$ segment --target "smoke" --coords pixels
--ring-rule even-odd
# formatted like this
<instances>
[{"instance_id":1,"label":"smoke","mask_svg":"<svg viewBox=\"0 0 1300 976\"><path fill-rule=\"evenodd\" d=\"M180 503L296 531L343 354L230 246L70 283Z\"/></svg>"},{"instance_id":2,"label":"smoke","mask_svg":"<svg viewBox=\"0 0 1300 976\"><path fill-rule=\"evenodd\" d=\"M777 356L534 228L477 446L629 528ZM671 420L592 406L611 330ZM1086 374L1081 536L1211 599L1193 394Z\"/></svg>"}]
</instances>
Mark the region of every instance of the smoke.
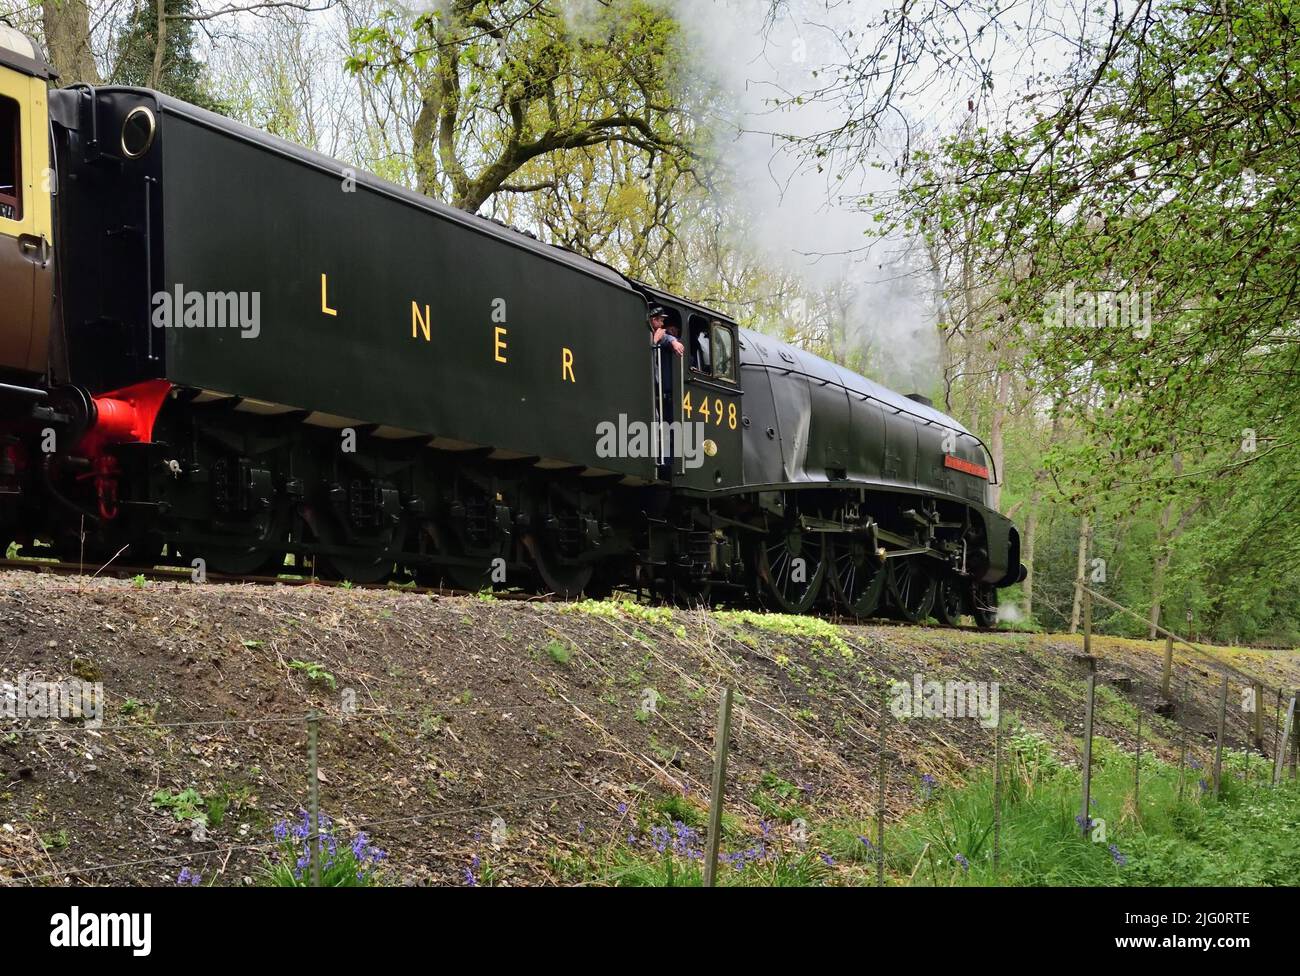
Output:
<instances>
[{"instance_id":1,"label":"smoke","mask_svg":"<svg viewBox=\"0 0 1300 976\"><path fill-rule=\"evenodd\" d=\"M831 312L838 321L821 323L839 334L830 351L838 358L864 368L904 392L935 390L941 376L942 354L932 285L918 247L895 233L880 236L878 215L898 194L893 164L904 144L906 130L883 133L875 157L851 160L812 158L784 136L806 139L842 127L850 110L837 96L814 97L836 79L835 67L853 55L842 45L851 30L861 37L863 8L811 0L790 0L770 22L771 0L666 0L682 29L691 65L725 94L724 118L710 120L715 151L730 174L730 207L748 215L741 244L772 269L795 276L821 318ZM786 330L807 335L805 308L787 309Z\"/></svg>"}]
</instances>

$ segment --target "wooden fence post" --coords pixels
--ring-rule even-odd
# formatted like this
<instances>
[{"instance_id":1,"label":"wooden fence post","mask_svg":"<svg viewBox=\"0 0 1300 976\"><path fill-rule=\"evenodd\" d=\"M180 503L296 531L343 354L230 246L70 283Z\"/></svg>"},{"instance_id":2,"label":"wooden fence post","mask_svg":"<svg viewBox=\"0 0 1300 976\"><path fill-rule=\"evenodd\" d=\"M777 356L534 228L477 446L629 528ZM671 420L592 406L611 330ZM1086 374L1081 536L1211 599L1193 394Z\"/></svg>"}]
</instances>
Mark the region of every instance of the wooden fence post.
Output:
<instances>
[{"instance_id":1,"label":"wooden fence post","mask_svg":"<svg viewBox=\"0 0 1300 976\"><path fill-rule=\"evenodd\" d=\"M318 736L319 718L317 713L313 708L308 717L308 782L310 882L312 887L321 887L320 842L320 831L318 753Z\"/></svg>"},{"instance_id":2,"label":"wooden fence post","mask_svg":"<svg viewBox=\"0 0 1300 976\"><path fill-rule=\"evenodd\" d=\"M1264 749L1264 730L1263 709L1264 687L1261 682L1253 682L1252 692L1254 700L1254 740L1255 748L1262 753Z\"/></svg>"},{"instance_id":3,"label":"wooden fence post","mask_svg":"<svg viewBox=\"0 0 1300 976\"><path fill-rule=\"evenodd\" d=\"M1084 628L1083 651L1085 656L1091 656L1092 616L1092 600L1091 589L1085 585L1082 592L1083 604Z\"/></svg>"},{"instance_id":4,"label":"wooden fence post","mask_svg":"<svg viewBox=\"0 0 1300 976\"><path fill-rule=\"evenodd\" d=\"M1229 690L1229 677L1225 675L1222 682L1219 706L1215 756L1213 772L1213 795L1217 799L1220 793L1222 766L1223 742L1225 734L1227 705Z\"/></svg>"},{"instance_id":5,"label":"wooden fence post","mask_svg":"<svg viewBox=\"0 0 1300 976\"><path fill-rule=\"evenodd\" d=\"M733 694L733 687L727 686L723 691L719 709L715 738L714 764L704 871L704 887L715 887L722 826L723 797L725 786Z\"/></svg>"},{"instance_id":6,"label":"wooden fence post","mask_svg":"<svg viewBox=\"0 0 1300 976\"><path fill-rule=\"evenodd\" d=\"M1080 822L1084 837L1088 838L1090 821L1091 753L1092 747L1096 673L1089 673L1087 680L1082 765L1082 806Z\"/></svg>"},{"instance_id":7,"label":"wooden fence post","mask_svg":"<svg viewBox=\"0 0 1300 976\"><path fill-rule=\"evenodd\" d=\"M877 887L884 887L885 847L885 802L887 771L887 758L886 754L888 705L886 688L882 688L879 718L878 753L877 844L876 848L877 866Z\"/></svg>"},{"instance_id":8,"label":"wooden fence post","mask_svg":"<svg viewBox=\"0 0 1300 976\"><path fill-rule=\"evenodd\" d=\"M1000 711L995 728L995 754L994 809L993 865L996 877L1000 864L1000 860L1002 808L1002 758L1001 754L1002 724Z\"/></svg>"},{"instance_id":9,"label":"wooden fence post","mask_svg":"<svg viewBox=\"0 0 1300 976\"><path fill-rule=\"evenodd\" d=\"M1170 700L1173 661L1173 635L1166 633L1165 638L1165 650L1162 675L1161 691L1163 699L1167 701Z\"/></svg>"},{"instance_id":10,"label":"wooden fence post","mask_svg":"<svg viewBox=\"0 0 1300 976\"><path fill-rule=\"evenodd\" d=\"M1277 786L1280 782L1288 747L1292 737L1292 728L1294 720L1296 707L1296 698L1293 696L1288 707L1277 748L1275 750L1273 785Z\"/></svg>"}]
</instances>

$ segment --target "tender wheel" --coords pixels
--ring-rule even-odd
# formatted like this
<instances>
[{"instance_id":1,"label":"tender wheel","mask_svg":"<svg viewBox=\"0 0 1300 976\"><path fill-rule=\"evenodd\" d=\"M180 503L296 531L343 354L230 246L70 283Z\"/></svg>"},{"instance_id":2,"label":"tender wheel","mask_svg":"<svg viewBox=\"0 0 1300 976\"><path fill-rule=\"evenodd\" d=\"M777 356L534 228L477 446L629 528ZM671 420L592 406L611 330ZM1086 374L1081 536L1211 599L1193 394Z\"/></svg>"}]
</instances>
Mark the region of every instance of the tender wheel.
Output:
<instances>
[{"instance_id":1,"label":"tender wheel","mask_svg":"<svg viewBox=\"0 0 1300 976\"><path fill-rule=\"evenodd\" d=\"M904 557L889 561L889 589L892 607L903 620L912 623L920 622L929 615L935 599L936 581L930 574L926 565L918 557Z\"/></svg>"},{"instance_id":2,"label":"tender wheel","mask_svg":"<svg viewBox=\"0 0 1300 976\"><path fill-rule=\"evenodd\" d=\"M470 560L472 563L437 565L416 571L416 581L425 586L445 586L474 593L507 585L494 579L494 569L497 558L509 562L509 538L482 545L468 543L462 534L457 534L447 527L429 523L424 526L425 536L432 541L435 552L445 557Z\"/></svg>"},{"instance_id":3,"label":"tender wheel","mask_svg":"<svg viewBox=\"0 0 1300 976\"><path fill-rule=\"evenodd\" d=\"M946 577L939 581L933 609L933 614L941 623L948 626L958 626L966 604L966 586L951 577Z\"/></svg>"},{"instance_id":4,"label":"tender wheel","mask_svg":"<svg viewBox=\"0 0 1300 976\"><path fill-rule=\"evenodd\" d=\"M551 486L548 492L534 501L531 522L534 528L522 538L544 590L564 600L578 599L590 588L597 591L602 588L599 582L593 585L602 533L599 519L584 506L582 497L575 492L567 493L557 486Z\"/></svg>"},{"instance_id":5,"label":"tender wheel","mask_svg":"<svg viewBox=\"0 0 1300 976\"><path fill-rule=\"evenodd\" d=\"M387 580L396 568L391 549L400 549L400 536L390 541L375 543L372 549L358 544L349 546L342 532L331 521L316 522L317 541L324 546L337 546L348 550L338 554L320 554L313 557L315 576L325 581L342 581L361 584L373 584Z\"/></svg>"},{"instance_id":6,"label":"tender wheel","mask_svg":"<svg viewBox=\"0 0 1300 976\"><path fill-rule=\"evenodd\" d=\"M370 555L363 552L356 555L323 555L318 557L316 567L317 576L322 579L332 581L343 581L362 584L371 584L381 582L389 578L394 569L394 560L386 554Z\"/></svg>"},{"instance_id":7,"label":"tender wheel","mask_svg":"<svg viewBox=\"0 0 1300 976\"><path fill-rule=\"evenodd\" d=\"M514 515L509 506L497 495L493 486L465 478L456 483L454 496L449 500L443 519L426 526L438 554L467 562L445 565L427 572L434 582L441 580L451 587L472 592L506 587L517 581L494 574L494 567L510 563L514 542L513 532Z\"/></svg>"},{"instance_id":8,"label":"tender wheel","mask_svg":"<svg viewBox=\"0 0 1300 976\"><path fill-rule=\"evenodd\" d=\"M595 568L593 564L564 563L559 553L530 533L524 537L524 544L532 556L533 563L546 591L564 600L578 600L592 581Z\"/></svg>"},{"instance_id":9,"label":"tender wheel","mask_svg":"<svg viewBox=\"0 0 1300 976\"><path fill-rule=\"evenodd\" d=\"M258 575L277 575L283 570L285 553L281 551L268 551L241 547L209 546L202 549L194 548L193 557L202 557L208 571L235 576Z\"/></svg>"},{"instance_id":10,"label":"tender wheel","mask_svg":"<svg viewBox=\"0 0 1300 976\"><path fill-rule=\"evenodd\" d=\"M998 600L996 587L983 583L977 583L972 586L969 591L970 612L978 626L983 629L991 629L997 624Z\"/></svg>"},{"instance_id":11,"label":"tender wheel","mask_svg":"<svg viewBox=\"0 0 1300 976\"><path fill-rule=\"evenodd\" d=\"M831 587L838 602L851 615L860 618L868 617L876 613L880 605L888 575L884 563L876 557L864 541L841 535L832 535L830 546L831 555L829 573Z\"/></svg>"},{"instance_id":12,"label":"tender wheel","mask_svg":"<svg viewBox=\"0 0 1300 976\"><path fill-rule=\"evenodd\" d=\"M808 612L817 600L826 572L825 545L821 533L806 533L796 528L773 533L758 543L755 569L761 596L784 613L801 614Z\"/></svg>"}]
</instances>

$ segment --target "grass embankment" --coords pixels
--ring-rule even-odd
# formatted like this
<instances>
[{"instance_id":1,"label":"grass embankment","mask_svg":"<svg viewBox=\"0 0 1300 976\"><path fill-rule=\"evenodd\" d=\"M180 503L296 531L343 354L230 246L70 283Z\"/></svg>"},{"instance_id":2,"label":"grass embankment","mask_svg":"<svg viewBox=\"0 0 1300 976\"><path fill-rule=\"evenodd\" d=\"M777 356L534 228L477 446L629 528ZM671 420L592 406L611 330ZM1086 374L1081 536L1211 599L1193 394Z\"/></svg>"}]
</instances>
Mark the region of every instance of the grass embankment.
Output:
<instances>
[{"instance_id":1,"label":"grass embankment","mask_svg":"<svg viewBox=\"0 0 1300 976\"><path fill-rule=\"evenodd\" d=\"M1277 885L1293 883L1300 860L1300 789L1287 778L1276 790L1270 786L1271 763L1239 751L1226 754L1219 796L1213 797L1210 772L1192 760L1181 768L1144 753L1135 796L1135 756L1102 739L1095 740L1090 823L1082 822L1080 770L1059 760L1048 739L1025 731L1009 737L1002 774L1000 856L994 866L995 783L992 770L981 770L964 786L945 790L926 780L918 784L921 808L887 829L885 864L888 885L945 886L1118 886ZM809 824L802 816L797 790L779 780L766 782L752 797L772 814L756 838L726 828L718 882L725 885L784 886L875 883L878 848L874 822ZM663 803L634 812L627 836L613 839L601 857L560 866L570 879L625 885L700 886L703 862L697 807Z\"/></svg>"}]
</instances>

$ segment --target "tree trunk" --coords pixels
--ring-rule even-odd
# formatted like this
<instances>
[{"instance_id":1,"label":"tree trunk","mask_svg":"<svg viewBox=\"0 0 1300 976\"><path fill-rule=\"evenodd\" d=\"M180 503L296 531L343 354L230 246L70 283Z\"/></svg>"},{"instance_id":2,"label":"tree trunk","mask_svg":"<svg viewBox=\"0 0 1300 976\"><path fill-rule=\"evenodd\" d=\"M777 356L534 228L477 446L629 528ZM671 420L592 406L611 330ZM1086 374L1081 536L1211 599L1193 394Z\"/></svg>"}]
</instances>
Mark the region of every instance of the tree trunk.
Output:
<instances>
[{"instance_id":1,"label":"tree trunk","mask_svg":"<svg viewBox=\"0 0 1300 976\"><path fill-rule=\"evenodd\" d=\"M1151 606L1149 618L1149 639L1155 640L1161 616L1167 571L1172 557L1172 544L1186 529L1192 518L1204 502L1203 498L1197 500L1184 510L1177 523L1173 522L1175 503L1170 501L1162 512L1155 542L1156 555L1153 566L1151 593ZM1181 452L1174 449L1171 460L1174 475L1179 476L1183 475L1183 462Z\"/></svg>"},{"instance_id":2,"label":"tree trunk","mask_svg":"<svg viewBox=\"0 0 1300 976\"><path fill-rule=\"evenodd\" d=\"M1155 541L1155 550L1156 554L1153 566L1151 588L1151 605L1149 617L1149 640L1156 640L1161 616L1165 578L1170 559L1170 524L1172 520L1174 506L1172 502L1164 507L1160 518Z\"/></svg>"},{"instance_id":3,"label":"tree trunk","mask_svg":"<svg viewBox=\"0 0 1300 976\"><path fill-rule=\"evenodd\" d=\"M1069 633L1073 634L1078 632L1081 618L1083 592L1091 533L1090 517L1086 514L1081 517L1078 544L1077 564L1074 595Z\"/></svg>"},{"instance_id":4,"label":"tree trunk","mask_svg":"<svg viewBox=\"0 0 1300 976\"><path fill-rule=\"evenodd\" d=\"M154 55L151 70L149 88L159 91L164 64L167 35L165 0L156 0L156 16L157 20Z\"/></svg>"},{"instance_id":5,"label":"tree trunk","mask_svg":"<svg viewBox=\"0 0 1300 976\"><path fill-rule=\"evenodd\" d=\"M1034 552L1038 523L1038 508L1041 498L1041 489L1036 483L1025 517L1025 529L1022 541L1021 560L1025 567L1026 574L1022 587L1024 613L1026 618L1032 619L1033 615Z\"/></svg>"},{"instance_id":6,"label":"tree trunk","mask_svg":"<svg viewBox=\"0 0 1300 976\"><path fill-rule=\"evenodd\" d=\"M989 492L989 505L995 511L1001 511L1002 482L1004 478L1004 421L1006 413L1006 402L1010 394L1010 371L1005 365L998 369L995 401L992 407L992 419L990 430L989 448L997 478L997 483L991 486Z\"/></svg>"},{"instance_id":7,"label":"tree trunk","mask_svg":"<svg viewBox=\"0 0 1300 976\"><path fill-rule=\"evenodd\" d=\"M89 8L84 0L46 0L42 4L42 16L46 45L51 63L60 76L60 84L84 83L94 85L102 83L92 52Z\"/></svg>"}]
</instances>

